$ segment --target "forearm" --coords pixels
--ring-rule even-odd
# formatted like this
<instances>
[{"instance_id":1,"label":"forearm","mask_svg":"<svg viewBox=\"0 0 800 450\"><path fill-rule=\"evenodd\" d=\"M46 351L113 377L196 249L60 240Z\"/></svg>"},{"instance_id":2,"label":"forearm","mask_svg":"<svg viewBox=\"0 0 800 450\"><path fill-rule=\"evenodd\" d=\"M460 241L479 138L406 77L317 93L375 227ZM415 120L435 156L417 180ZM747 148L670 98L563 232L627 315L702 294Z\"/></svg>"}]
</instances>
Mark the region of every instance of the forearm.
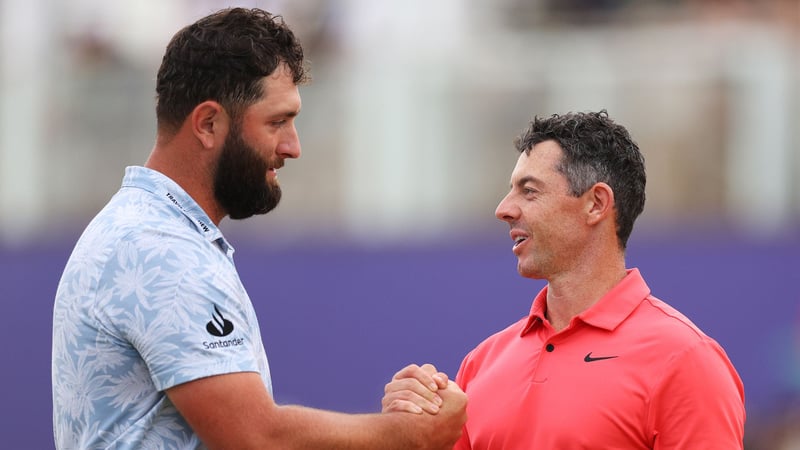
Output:
<instances>
[{"instance_id":1,"label":"forearm","mask_svg":"<svg viewBox=\"0 0 800 450\"><path fill-rule=\"evenodd\" d=\"M354 415L295 406L278 406L272 415L273 423L266 426L268 442L267 448L296 449L313 449L322 448L334 450L338 449L357 450L402 450L428 448L421 435L420 431L432 425L431 420L420 415L401 413L373 414L360 414Z\"/></svg>"},{"instance_id":2,"label":"forearm","mask_svg":"<svg viewBox=\"0 0 800 450\"><path fill-rule=\"evenodd\" d=\"M257 373L237 373L203 378L170 388L167 392L173 403L208 448L213 449L293 449L438 450L451 449L453 444L459 437L466 418L465 414L466 396L453 384L439 392L444 403L437 414L414 414L401 412L354 415L297 406L279 406L273 402Z\"/></svg>"}]
</instances>

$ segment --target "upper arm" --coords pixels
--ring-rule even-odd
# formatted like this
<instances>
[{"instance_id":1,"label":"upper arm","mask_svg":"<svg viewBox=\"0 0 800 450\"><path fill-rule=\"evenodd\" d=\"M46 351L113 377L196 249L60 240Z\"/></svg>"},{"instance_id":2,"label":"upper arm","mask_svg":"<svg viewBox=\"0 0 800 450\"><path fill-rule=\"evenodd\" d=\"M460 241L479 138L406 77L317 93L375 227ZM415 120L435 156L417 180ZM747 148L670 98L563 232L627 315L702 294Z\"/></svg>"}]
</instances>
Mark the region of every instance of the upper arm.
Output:
<instances>
[{"instance_id":1,"label":"upper arm","mask_svg":"<svg viewBox=\"0 0 800 450\"><path fill-rule=\"evenodd\" d=\"M271 419L277 408L258 373L252 372L239 372L202 378L178 385L166 390L166 394L195 432L210 449L219 448L235 448L239 449L258 448L269 448L270 430L271 425L276 425Z\"/></svg>"},{"instance_id":2,"label":"upper arm","mask_svg":"<svg viewBox=\"0 0 800 450\"><path fill-rule=\"evenodd\" d=\"M742 448L745 417L743 385L733 366L719 345L709 339L699 343L686 351L672 363L672 368L661 382L651 406L651 422L655 436L655 449L701 448L716 449Z\"/></svg>"},{"instance_id":3,"label":"upper arm","mask_svg":"<svg viewBox=\"0 0 800 450\"><path fill-rule=\"evenodd\" d=\"M269 370L254 311L233 267L221 252L210 248L208 242L198 242L187 237L168 234L160 240L153 232L142 234L118 245L117 251L111 258L115 264L107 264L105 278L107 285L102 287L95 309L99 324L115 337L133 347L147 368L155 390L162 391L176 385L207 377L233 372L261 372L263 383L269 383Z\"/></svg>"}]
</instances>

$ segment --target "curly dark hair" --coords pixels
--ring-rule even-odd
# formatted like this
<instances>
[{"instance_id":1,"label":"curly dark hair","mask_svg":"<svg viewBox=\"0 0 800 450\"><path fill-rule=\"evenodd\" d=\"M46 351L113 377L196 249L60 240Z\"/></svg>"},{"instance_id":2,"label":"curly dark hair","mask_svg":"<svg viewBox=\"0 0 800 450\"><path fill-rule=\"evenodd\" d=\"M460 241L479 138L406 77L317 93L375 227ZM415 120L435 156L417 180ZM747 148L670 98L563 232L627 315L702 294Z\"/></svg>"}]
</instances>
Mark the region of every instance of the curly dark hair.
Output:
<instances>
[{"instance_id":1,"label":"curly dark hair","mask_svg":"<svg viewBox=\"0 0 800 450\"><path fill-rule=\"evenodd\" d=\"M609 118L606 109L599 112L569 113L562 115L556 114L546 118L535 117L526 130L515 139L514 143L517 150L529 154L535 144L550 140L557 142L563 150L563 156L557 168L566 177L572 196L580 196L597 182L604 182L610 186L614 194L617 224L617 235L621 248L625 249L635 221L644 209L646 178L644 157L626 129Z\"/></svg>"},{"instance_id":2,"label":"curly dark hair","mask_svg":"<svg viewBox=\"0 0 800 450\"><path fill-rule=\"evenodd\" d=\"M177 32L168 45L158 72L156 86L157 99L156 114L159 127L177 130L194 107L206 100L218 101L235 120L244 109L264 96L261 82L263 78L271 74L283 63L289 68L296 84L308 82L308 76L304 63L302 46L280 16L276 16L259 9L230 8L221 10L203 18Z\"/></svg>"}]
</instances>

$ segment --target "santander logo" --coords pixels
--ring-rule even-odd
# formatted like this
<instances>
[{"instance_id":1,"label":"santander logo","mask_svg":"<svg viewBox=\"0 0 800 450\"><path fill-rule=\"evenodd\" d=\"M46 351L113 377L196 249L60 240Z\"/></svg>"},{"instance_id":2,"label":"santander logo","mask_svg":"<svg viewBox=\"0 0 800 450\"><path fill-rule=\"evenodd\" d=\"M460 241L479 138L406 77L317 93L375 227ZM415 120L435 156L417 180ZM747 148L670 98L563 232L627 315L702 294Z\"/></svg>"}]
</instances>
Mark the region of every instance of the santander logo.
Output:
<instances>
[{"instance_id":1,"label":"santander logo","mask_svg":"<svg viewBox=\"0 0 800 450\"><path fill-rule=\"evenodd\" d=\"M212 320L207 323L206 329L211 335L219 337L227 336L233 332L234 328L233 323L224 317L216 305L214 307L214 312L212 315Z\"/></svg>"}]
</instances>

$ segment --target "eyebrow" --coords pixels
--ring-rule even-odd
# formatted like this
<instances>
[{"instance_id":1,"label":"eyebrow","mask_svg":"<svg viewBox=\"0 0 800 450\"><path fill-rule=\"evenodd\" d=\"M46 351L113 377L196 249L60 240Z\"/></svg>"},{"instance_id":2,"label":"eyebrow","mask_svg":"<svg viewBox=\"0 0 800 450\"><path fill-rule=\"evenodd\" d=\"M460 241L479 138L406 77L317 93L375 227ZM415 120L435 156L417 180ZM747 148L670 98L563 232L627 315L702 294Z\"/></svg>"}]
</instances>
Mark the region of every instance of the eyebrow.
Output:
<instances>
[{"instance_id":1,"label":"eyebrow","mask_svg":"<svg viewBox=\"0 0 800 450\"><path fill-rule=\"evenodd\" d=\"M291 108L290 106L286 106L284 110L278 109L269 117L278 118L276 117L285 118L293 118L298 116L301 112L302 106L299 106L296 110Z\"/></svg>"},{"instance_id":2,"label":"eyebrow","mask_svg":"<svg viewBox=\"0 0 800 450\"><path fill-rule=\"evenodd\" d=\"M280 117L291 118L298 116L300 111L296 110L297 111L288 111L280 113L275 114L276 117Z\"/></svg>"},{"instance_id":3,"label":"eyebrow","mask_svg":"<svg viewBox=\"0 0 800 450\"><path fill-rule=\"evenodd\" d=\"M294 118L298 116L299 111L284 111L282 112L277 112L267 117L266 121L270 122L274 121L283 120L289 120Z\"/></svg>"},{"instance_id":4,"label":"eyebrow","mask_svg":"<svg viewBox=\"0 0 800 450\"><path fill-rule=\"evenodd\" d=\"M515 183L511 183L511 187L521 187L528 183L532 183L536 185L540 186L543 184L542 180L530 175L528 175L521 178Z\"/></svg>"}]
</instances>

